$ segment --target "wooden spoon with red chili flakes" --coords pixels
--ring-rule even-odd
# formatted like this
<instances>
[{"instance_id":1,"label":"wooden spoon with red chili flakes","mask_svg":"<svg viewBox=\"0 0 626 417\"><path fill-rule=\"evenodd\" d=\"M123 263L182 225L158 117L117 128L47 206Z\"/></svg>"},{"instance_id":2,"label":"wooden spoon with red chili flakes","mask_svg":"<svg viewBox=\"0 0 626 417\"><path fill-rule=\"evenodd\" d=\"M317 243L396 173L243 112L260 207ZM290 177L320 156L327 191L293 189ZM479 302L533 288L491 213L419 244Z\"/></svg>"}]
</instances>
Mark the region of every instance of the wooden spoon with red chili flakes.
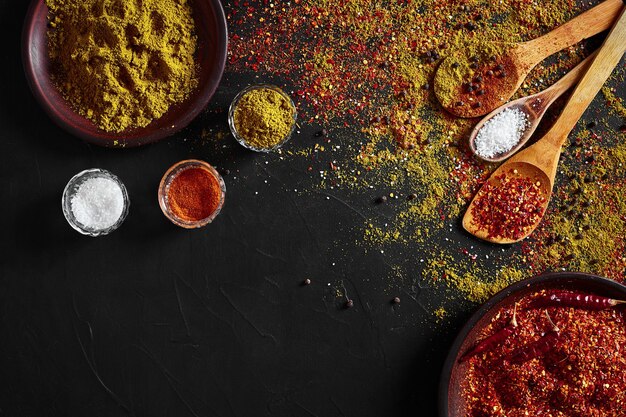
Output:
<instances>
[{"instance_id":1,"label":"wooden spoon with red chili flakes","mask_svg":"<svg viewBox=\"0 0 626 417\"><path fill-rule=\"evenodd\" d=\"M626 14L623 10L619 18L568 101L560 116L549 131L536 143L515 155L497 169L479 191L470 204L463 219L463 227L474 236L495 243L512 243L523 239L532 233L541 221L551 196L562 146L569 134L619 62L626 51Z\"/></svg>"},{"instance_id":2,"label":"wooden spoon with red chili flakes","mask_svg":"<svg viewBox=\"0 0 626 417\"><path fill-rule=\"evenodd\" d=\"M619 15L623 5L622 0L607 0L597 6L587 11L545 35L530 41L509 45L495 43L475 52L474 56L468 56L461 51L452 54L442 61L435 76L434 91L441 105L452 114L466 118L482 116L494 110L508 100L520 86L530 71L540 62L549 56L580 41L610 28Z\"/></svg>"}]
</instances>

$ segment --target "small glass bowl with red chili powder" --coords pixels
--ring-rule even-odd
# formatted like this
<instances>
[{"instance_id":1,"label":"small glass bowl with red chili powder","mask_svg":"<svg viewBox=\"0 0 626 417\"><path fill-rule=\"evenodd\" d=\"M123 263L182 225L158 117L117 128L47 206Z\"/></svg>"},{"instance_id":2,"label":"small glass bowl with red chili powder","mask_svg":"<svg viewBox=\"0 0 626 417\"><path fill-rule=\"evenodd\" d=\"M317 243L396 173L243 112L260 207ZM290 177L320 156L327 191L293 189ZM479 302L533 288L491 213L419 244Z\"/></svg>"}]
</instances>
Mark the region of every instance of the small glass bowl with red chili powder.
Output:
<instances>
[{"instance_id":1,"label":"small glass bowl with red chili powder","mask_svg":"<svg viewBox=\"0 0 626 417\"><path fill-rule=\"evenodd\" d=\"M164 214L170 221L178 226L189 229L198 228L205 226L213 221L220 212L224 204L226 189L223 179L217 171L208 163L198 160L184 160L175 164L166 172L161 181L158 192L159 204Z\"/></svg>"}]
</instances>

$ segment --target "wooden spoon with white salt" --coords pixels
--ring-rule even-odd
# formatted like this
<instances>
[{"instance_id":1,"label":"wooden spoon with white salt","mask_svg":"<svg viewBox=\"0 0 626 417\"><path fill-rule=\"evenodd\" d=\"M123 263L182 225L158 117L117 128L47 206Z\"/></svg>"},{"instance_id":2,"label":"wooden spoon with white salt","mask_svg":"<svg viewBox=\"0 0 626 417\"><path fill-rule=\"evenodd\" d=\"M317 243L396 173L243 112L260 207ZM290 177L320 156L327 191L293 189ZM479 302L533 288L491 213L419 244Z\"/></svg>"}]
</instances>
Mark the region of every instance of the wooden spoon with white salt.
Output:
<instances>
[{"instance_id":1,"label":"wooden spoon with white salt","mask_svg":"<svg viewBox=\"0 0 626 417\"><path fill-rule=\"evenodd\" d=\"M508 158L522 148L535 131L547 110L554 102L558 98L578 82L597 53L595 52L581 62L557 82L548 88L538 93L517 99L503 105L490 113L479 122L471 133L469 139L469 146L473 153L479 158L489 162L500 162Z\"/></svg>"},{"instance_id":2,"label":"wooden spoon with white salt","mask_svg":"<svg viewBox=\"0 0 626 417\"><path fill-rule=\"evenodd\" d=\"M552 193L562 146L580 118L626 52L626 6L621 15L577 85L561 114L550 130L539 140L498 167L472 200L463 219L463 226L468 232L481 239L500 244L512 243L522 240L533 232L543 217ZM502 196L508 196L507 206L499 213L494 211L492 203ZM514 187L516 183L524 185L522 189ZM525 194L527 188L533 195ZM533 183L531 188L523 184Z\"/></svg>"}]
</instances>

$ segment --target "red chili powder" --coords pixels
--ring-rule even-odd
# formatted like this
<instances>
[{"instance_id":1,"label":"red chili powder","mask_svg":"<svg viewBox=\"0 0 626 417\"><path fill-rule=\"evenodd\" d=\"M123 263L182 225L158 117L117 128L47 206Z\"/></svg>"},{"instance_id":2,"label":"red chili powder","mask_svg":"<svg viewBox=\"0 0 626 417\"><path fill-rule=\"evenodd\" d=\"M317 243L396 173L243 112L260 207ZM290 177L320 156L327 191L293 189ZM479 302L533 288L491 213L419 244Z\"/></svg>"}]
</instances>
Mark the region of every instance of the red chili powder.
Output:
<instances>
[{"instance_id":1,"label":"red chili powder","mask_svg":"<svg viewBox=\"0 0 626 417\"><path fill-rule=\"evenodd\" d=\"M220 185L218 181L212 173L203 168L194 167L186 169L181 172L172 180L167 193L168 204L173 215L184 221L199 221L208 217L216 211L219 205L222 193Z\"/></svg>"}]
</instances>

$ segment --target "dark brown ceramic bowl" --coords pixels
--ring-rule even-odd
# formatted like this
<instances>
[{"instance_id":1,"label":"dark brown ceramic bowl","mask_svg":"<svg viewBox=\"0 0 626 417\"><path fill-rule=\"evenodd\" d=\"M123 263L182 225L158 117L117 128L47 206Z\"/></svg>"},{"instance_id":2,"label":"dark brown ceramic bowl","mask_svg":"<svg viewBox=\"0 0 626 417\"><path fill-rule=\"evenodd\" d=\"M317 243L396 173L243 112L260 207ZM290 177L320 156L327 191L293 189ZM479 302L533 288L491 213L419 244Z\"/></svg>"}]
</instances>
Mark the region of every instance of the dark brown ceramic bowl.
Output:
<instances>
[{"instance_id":1,"label":"dark brown ceramic bowl","mask_svg":"<svg viewBox=\"0 0 626 417\"><path fill-rule=\"evenodd\" d=\"M465 405L461 396L461 385L467 368L467 362L462 364L458 363L459 356L475 343L478 335L483 328L490 323L495 314L502 308L508 307L521 298L530 293L546 288L555 288L584 291L617 299L626 299L626 286L599 276L581 273L562 272L541 275L515 283L498 293L486 302L469 320L462 329L453 344L444 364L439 387L439 417L465 417Z\"/></svg>"},{"instance_id":2,"label":"dark brown ceramic bowl","mask_svg":"<svg viewBox=\"0 0 626 417\"><path fill-rule=\"evenodd\" d=\"M118 133L112 133L101 130L94 123L75 112L68 102L63 98L51 81L47 36L47 16L48 10L44 0L32 0L27 14L22 36L22 56L25 73L32 91L38 101L49 116L60 126L72 134L96 145L116 147L131 147L138 146L165 138L187 126L204 108L214 93L221 79L225 67L228 40L226 19L220 0L193 0L192 4L198 42L196 59L199 69L199 85L185 102L171 107L164 115L147 126Z\"/></svg>"}]
</instances>

